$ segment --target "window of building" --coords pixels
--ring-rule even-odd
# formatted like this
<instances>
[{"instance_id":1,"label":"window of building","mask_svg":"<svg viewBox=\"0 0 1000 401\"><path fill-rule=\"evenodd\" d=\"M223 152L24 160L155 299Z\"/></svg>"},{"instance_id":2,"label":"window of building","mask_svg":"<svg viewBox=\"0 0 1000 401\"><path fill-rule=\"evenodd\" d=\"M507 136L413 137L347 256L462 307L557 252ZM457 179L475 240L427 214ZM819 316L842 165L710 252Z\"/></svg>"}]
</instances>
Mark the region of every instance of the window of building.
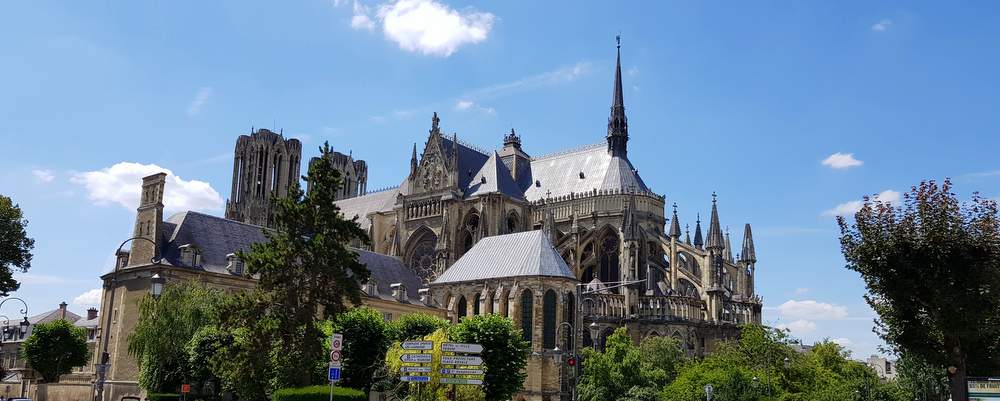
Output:
<instances>
[{"instance_id":1,"label":"window of building","mask_svg":"<svg viewBox=\"0 0 1000 401\"><path fill-rule=\"evenodd\" d=\"M392 321L393 316L392 313L384 312L383 313L383 320L387 322Z\"/></svg>"},{"instance_id":2,"label":"window of building","mask_svg":"<svg viewBox=\"0 0 1000 401\"><path fill-rule=\"evenodd\" d=\"M481 294L478 294L475 302L473 306L473 316L477 316L481 314L481 305L483 298Z\"/></svg>"},{"instance_id":3,"label":"window of building","mask_svg":"<svg viewBox=\"0 0 1000 401\"><path fill-rule=\"evenodd\" d=\"M521 327L524 340L528 341L530 343L532 340L533 314L533 295L531 290L525 289L521 295Z\"/></svg>"},{"instance_id":4,"label":"window of building","mask_svg":"<svg viewBox=\"0 0 1000 401\"><path fill-rule=\"evenodd\" d=\"M556 337L555 333L556 329L556 309L557 297L556 292L550 289L545 294L543 300L543 347L547 349L553 349L556 345Z\"/></svg>"},{"instance_id":5,"label":"window of building","mask_svg":"<svg viewBox=\"0 0 1000 401\"><path fill-rule=\"evenodd\" d=\"M466 298L463 296L461 296L458 301L457 310L458 317L461 319L467 316L468 308Z\"/></svg>"}]
</instances>

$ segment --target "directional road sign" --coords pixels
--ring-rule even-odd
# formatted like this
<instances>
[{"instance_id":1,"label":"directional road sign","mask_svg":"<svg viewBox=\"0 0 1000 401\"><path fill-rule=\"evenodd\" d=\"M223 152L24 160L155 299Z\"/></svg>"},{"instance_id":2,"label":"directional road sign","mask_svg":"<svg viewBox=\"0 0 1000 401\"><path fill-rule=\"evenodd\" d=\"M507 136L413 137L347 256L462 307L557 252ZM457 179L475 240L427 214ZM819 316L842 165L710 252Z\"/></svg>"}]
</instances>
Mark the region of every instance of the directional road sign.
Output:
<instances>
[{"instance_id":1,"label":"directional road sign","mask_svg":"<svg viewBox=\"0 0 1000 401\"><path fill-rule=\"evenodd\" d=\"M422 383L430 382L431 377L425 376L402 376L401 375L400 380L406 382L424 382Z\"/></svg>"},{"instance_id":2,"label":"directional road sign","mask_svg":"<svg viewBox=\"0 0 1000 401\"><path fill-rule=\"evenodd\" d=\"M441 356L441 364L450 365L477 366L482 365L483 361L481 357L475 356Z\"/></svg>"},{"instance_id":3,"label":"directional road sign","mask_svg":"<svg viewBox=\"0 0 1000 401\"><path fill-rule=\"evenodd\" d=\"M402 343L402 349L407 350L433 350L433 341L407 341Z\"/></svg>"},{"instance_id":4,"label":"directional road sign","mask_svg":"<svg viewBox=\"0 0 1000 401\"><path fill-rule=\"evenodd\" d=\"M432 371L431 367L416 366L404 366L400 368L400 372L405 373L431 373Z\"/></svg>"},{"instance_id":5,"label":"directional road sign","mask_svg":"<svg viewBox=\"0 0 1000 401\"><path fill-rule=\"evenodd\" d=\"M461 343L453 343L447 342L442 344L442 351L446 352L467 353L472 353L477 354L483 352L483 346L479 344Z\"/></svg>"},{"instance_id":6,"label":"directional road sign","mask_svg":"<svg viewBox=\"0 0 1000 401\"><path fill-rule=\"evenodd\" d=\"M414 363L428 363L432 362L433 358L433 354L403 354L400 358L401 362Z\"/></svg>"},{"instance_id":7,"label":"directional road sign","mask_svg":"<svg viewBox=\"0 0 1000 401\"><path fill-rule=\"evenodd\" d=\"M341 368L337 367L330 367L328 370L328 377L329 381L334 382L339 381L341 376Z\"/></svg>"},{"instance_id":8,"label":"directional road sign","mask_svg":"<svg viewBox=\"0 0 1000 401\"><path fill-rule=\"evenodd\" d=\"M440 371L441 374L452 375L483 375L484 371L480 369L462 369L446 368L442 368Z\"/></svg>"},{"instance_id":9,"label":"directional road sign","mask_svg":"<svg viewBox=\"0 0 1000 401\"><path fill-rule=\"evenodd\" d=\"M440 378L440 383L445 384L454 384L477 385L482 385L483 381L479 379L471 379L449 378Z\"/></svg>"}]
</instances>

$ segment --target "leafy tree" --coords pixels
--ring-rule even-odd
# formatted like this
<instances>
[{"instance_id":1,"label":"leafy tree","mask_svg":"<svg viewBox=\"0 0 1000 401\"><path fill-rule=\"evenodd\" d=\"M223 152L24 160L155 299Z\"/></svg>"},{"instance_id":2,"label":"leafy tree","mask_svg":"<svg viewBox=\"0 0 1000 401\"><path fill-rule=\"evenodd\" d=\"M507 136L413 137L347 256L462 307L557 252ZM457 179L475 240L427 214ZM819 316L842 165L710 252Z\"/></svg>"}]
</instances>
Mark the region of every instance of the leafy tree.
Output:
<instances>
[{"instance_id":1,"label":"leafy tree","mask_svg":"<svg viewBox=\"0 0 1000 401\"><path fill-rule=\"evenodd\" d=\"M135 329L128 337L128 353L138 360L140 365L138 381L141 387L152 393L175 392L182 383L193 381L186 348L195 333L204 327L217 325L219 318L219 307L224 297L221 291L208 288L201 283L168 283L158 299L147 294L138 302L138 317Z\"/></svg>"},{"instance_id":2,"label":"leafy tree","mask_svg":"<svg viewBox=\"0 0 1000 401\"><path fill-rule=\"evenodd\" d=\"M950 392L945 368L941 366L934 366L911 354L903 353L898 359L895 365L897 376L896 380L900 388L904 393L913 395L913 399L920 401L946 401Z\"/></svg>"},{"instance_id":3,"label":"leafy tree","mask_svg":"<svg viewBox=\"0 0 1000 401\"><path fill-rule=\"evenodd\" d=\"M70 373L73 367L87 364L89 357L89 351L87 347L86 330L75 326L65 320L56 320L51 322L38 324L33 327L31 336L25 340L21 351L29 366L39 373L45 382L58 382L60 375Z\"/></svg>"},{"instance_id":4,"label":"leafy tree","mask_svg":"<svg viewBox=\"0 0 1000 401\"><path fill-rule=\"evenodd\" d=\"M584 370L578 389L579 399L585 401L616 400L631 400L656 401L659 390L676 376L676 366L683 356L676 339L660 337L646 338L639 346L635 345L625 328L618 328L606 341L604 352L597 352L590 348L584 349Z\"/></svg>"},{"instance_id":5,"label":"leafy tree","mask_svg":"<svg viewBox=\"0 0 1000 401\"><path fill-rule=\"evenodd\" d=\"M446 328L450 325L448 321L439 317L425 314L415 313L403 315L399 318L391 323L395 336L395 341L404 341L418 339L422 338L440 329Z\"/></svg>"},{"instance_id":6,"label":"leafy tree","mask_svg":"<svg viewBox=\"0 0 1000 401\"><path fill-rule=\"evenodd\" d=\"M475 343L484 346L481 355L485 372L483 390L486 401L502 401L511 399L513 395L522 389L526 375L523 371L527 363L527 357L530 350L530 343L524 340L520 330L515 328L511 320L496 314L467 317L449 329L448 336L452 341L464 343Z\"/></svg>"},{"instance_id":7,"label":"leafy tree","mask_svg":"<svg viewBox=\"0 0 1000 401\"><path fill-rule=\"evenodd\" d=\"M343 334L344 338L343 350L344 370L343 384L348 387L369 390L373 382L376 370L383 364L386 352L393 340L393 330L389 323L385 322L380 312L366 306L349 311L338 316L333 326L333 331Z\"/></svg>"},{"instance_id":8,"label":"leafy tree","mask_svg":"<svg viewBox=\"0 0 1000 401\"><path fill-rule=\"evenodd\" d=\"M267 306L259 300L264 296L254 290L234 295L221 304L221 321L219 327L220 334L212 352L203 355L208 360L213 374L220 379L223 390L230 391L238 395L241 400L266 400L270 390L274 387L272 370L273 334L279 322L267 313Z\"/></svg>"},{"instance_id":9,"label":"leafy tree","mask_svg":"<svg viewBox=\"0 0 1000 401\"><path fill-rule=\"evenodd\" d=\"M31 265L32 256L31 251L34 246L34 240L26 235L26 227L28 223L18 205L13 203L12 198L0 195L0 296L8 296L10 292L18 290L20 285L13 277L14 271L27 272Z\"/></svg>"},{"instance_id":10,"label":"leafy tree","mask_svg":"<svg viewBox=\"0 0 1000 401\"><path fill-rule=\"evenodd\" d=\"M848 269L859 272L867 286L866 300L878 314L877 333L898 351L924 359L933 366L945 366L952 372L950 382L952 399L966 399L965 380L968 371L978 375L1000 375L1000 281L1000 241L996 202L974 194L969 202L962 203L956 198L949 180L940 185L933 181L923 182L904 196L903 205L898 207L870 198L865 198L863 208L855 215L856 223L850 224L843 218L837 218L842 233L840 240Z\"/></svg>"}]
</instances>

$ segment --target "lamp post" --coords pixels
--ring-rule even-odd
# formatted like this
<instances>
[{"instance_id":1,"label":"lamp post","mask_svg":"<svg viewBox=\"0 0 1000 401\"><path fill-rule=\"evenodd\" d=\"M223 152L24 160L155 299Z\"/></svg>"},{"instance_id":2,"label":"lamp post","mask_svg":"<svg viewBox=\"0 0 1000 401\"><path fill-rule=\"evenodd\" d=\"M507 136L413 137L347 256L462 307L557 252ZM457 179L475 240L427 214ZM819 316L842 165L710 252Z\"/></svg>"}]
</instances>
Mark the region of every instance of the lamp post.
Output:
<instances>
[{"instance_id":1,"label":"lamp post","mask_svg":"<svg viewBox=\"0 0 1000 401\"><path fill-rule=\"evenodd\" d=\"M101 333L102 350L99 362L95 368L97 377L94 384L95 390L94 401L100 401L103 399L103 392L109 366L109 360L110 356L108 352L109 344L111 317L110 312L113 308L119 270L123 266L117 259L110 280L110 290L108 306L103 312L105 323ZM128 243L135 240L142 240L152 244L154 256L150 259L150 263L158 265L162 259L159 256L159 248L157 243L149 238L136 236L125 240L120 244L115 253L116 257L121 254L122 248ZM160 283L160 289L162 292L162 280ZM154 282L153 286L155 292L156 283ZM159 297L155 293L154 296Z\"/></svg>"},{"instance_id":2,"label":"lamp post","mask_svg":"<svg viewBox=\"0 0 1000 401\"><path fill-rule=\"evenodd\" d=\"M600 329L600 326L595 323L597 322L592 322L588 327L590 331L594 345L595 350L597 349L598 337ZM599 351L603 351L603 345L602 343L601 350Z\"/></svg>"}]
</instances>

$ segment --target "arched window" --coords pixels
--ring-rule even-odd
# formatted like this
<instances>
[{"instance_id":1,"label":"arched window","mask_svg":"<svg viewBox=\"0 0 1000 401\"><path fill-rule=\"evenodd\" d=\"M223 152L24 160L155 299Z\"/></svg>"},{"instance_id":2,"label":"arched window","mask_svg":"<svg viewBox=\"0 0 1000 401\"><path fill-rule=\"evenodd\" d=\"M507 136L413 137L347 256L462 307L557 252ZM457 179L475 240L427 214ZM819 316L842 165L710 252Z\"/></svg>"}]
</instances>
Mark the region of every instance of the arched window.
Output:
<instances>
[{"instance_id":1,"label":"arched window","mask_svg":"<svg viewBox=\"0 0 1000 401\"><path fill-rule=\"evenodd\" d=\"M575 325L575 302L573 292L566 295L566 301L564 311L564 321L569 323L571 325ZM575 349L575 347L572 330L566 330L564 333L564 343L567 349Z\"/></svg>"},{"instance_id":2,"label":"arched window","mask_svg":"<svg viewBox=\"0 0 1000 401\"><path fill-rule=\"evenodd\" d=\"M546 291L543 300L543 348L548 349L553 349L556 345L556 310L557 296L555 291L551 290Z\"/></svg>"},{"instance_id":3,"label":"arched window","mask_svg":"<svg viewBox=\"0 0 1000 401\"><path fill-rule=\"evenodd\" d=\"M516 213L512 211L507 218L507 233L513 233L518 231L518 217Z\"/></svg>"},{"instance_id":4,"label":"arched window","mask_svg":"<svg viewBox=\"0 0 1000 401\"><path fill-rule=\"evenodd\" d=\"M435 276L435 261L437 236L433 232L425 228L418 230L411 239L406 258L406 265L426 282L431 281Z\"/></svg>"},{"instance_id":5,"label":"arched window","mask_svg":"<svg viewBox=\"0 0 1000 401\"><path fill-rule=\"evenodd\" d=\"M601 245L599 278L602 282L607 283L616 282L621 280L619 266L619 239L616 235L608 234L602 241ZM617 288L611 291L618 293Z\"/></svg>"},{"instance_id":6,"label":"arched window","mask_svg":"<svg viewBox=\"0 0 1000 401\"><path fill-rule=\"evenodd\" d=\"M481 308L480 304L482 303L483 298L481 294L477 294L476 300L473 306L473 316L477 316L481 314Z\"/></svg>"},{"instance_id":7,"label":"arched window","mask_svg":"<svg viewBox=\"0 0 1000 401\"><path fill-rule=\"evenodd\" d=\"M461 319L467 316L468 309L467 308L467 302L465 297L461 296L458 301L457 310L458 317Z\"/></svg>"},{"instance_id":8,"label":"arched window","mask_svg":"<svg viewBox=\"0 0 1000 401\"><path fill-rule=\"evenodd\" d=\"M532 340L533 316L533 295L530 289L525 289L521 295L521 327L524 340L528 341L530 343Z\"/></svg>"}]
</instances>

